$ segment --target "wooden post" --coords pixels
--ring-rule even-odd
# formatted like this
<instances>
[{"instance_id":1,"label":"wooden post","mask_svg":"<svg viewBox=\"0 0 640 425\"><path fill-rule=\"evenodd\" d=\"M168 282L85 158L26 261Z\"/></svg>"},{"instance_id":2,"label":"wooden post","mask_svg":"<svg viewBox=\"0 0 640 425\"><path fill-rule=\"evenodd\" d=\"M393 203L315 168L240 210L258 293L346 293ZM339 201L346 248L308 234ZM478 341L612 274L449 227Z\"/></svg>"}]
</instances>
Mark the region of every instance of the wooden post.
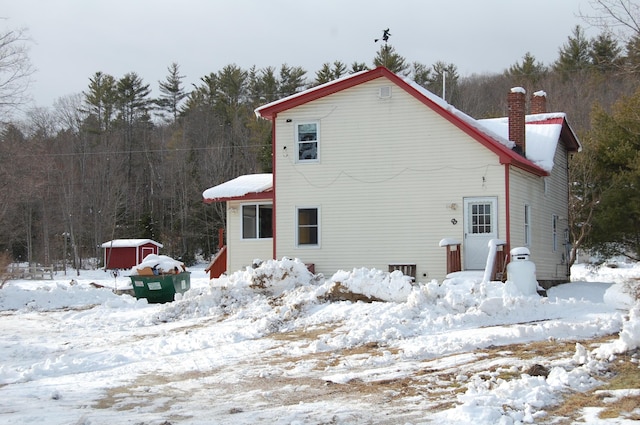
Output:
<instances>
[{"instance_id":1,"label":"wooden post","mask_svg":"<svg viewBox=\"0 0 640 425\"><path fill-rule=\"evenodd\" d=\"M446 246L446 266L447 274L455 272L461 271L461 256L460 243L456 242L446 242L440 246Z\"/></svg>"}]
</instances>

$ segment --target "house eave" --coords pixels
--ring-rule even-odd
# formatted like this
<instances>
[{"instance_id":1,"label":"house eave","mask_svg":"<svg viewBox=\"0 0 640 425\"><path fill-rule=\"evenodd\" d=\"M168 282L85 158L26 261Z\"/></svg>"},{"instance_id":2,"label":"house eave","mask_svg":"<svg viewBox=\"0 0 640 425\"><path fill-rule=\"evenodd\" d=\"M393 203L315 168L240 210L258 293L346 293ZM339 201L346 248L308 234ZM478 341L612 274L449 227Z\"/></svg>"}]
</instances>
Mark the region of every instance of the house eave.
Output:
<instances>
[{"instance_id":1,"label":"house eave","mask_svg":"<svg viewBox=\"0 0 640 425\"><path fill-rule=\"evenodd\" d=\"M269 189L269 190L261 192L256 192L250 193L240 196L221 197L215 198L207 198L203 199L203 203L209 204L217 202L240 201L273 201L273 189Z\"/></svg>"}]
</instances>

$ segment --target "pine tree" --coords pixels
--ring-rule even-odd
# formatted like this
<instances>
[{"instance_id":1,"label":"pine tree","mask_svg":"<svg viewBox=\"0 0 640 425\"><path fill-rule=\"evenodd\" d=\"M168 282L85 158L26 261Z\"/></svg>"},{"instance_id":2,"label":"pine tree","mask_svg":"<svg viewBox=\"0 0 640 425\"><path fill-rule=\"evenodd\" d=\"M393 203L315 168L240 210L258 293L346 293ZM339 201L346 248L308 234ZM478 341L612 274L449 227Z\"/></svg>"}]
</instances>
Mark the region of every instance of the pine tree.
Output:
<instances>
[{"instance_id":1,"label":"pine tree","mask_svg":"<svg viewBox=\"0 0 640 425\"><path fill-rule=\"evenodd\" d=\"M595 69L601 72L609 72L619 68L621 59L621 49L618 45L617 41L613 38L611 34L607 32L603 32L593 39L591 43L589 54L592 63Z\"/></svg>"},{"instance_id":2,"label":"pine tree","mask_svg":"<svg viewBox=\"0 0 640 425\"><path fill-rule=\"evenodd\" d=\"M411 76L412 80L421 86L427 88L431 77L431 69L427 66L423 64L415 61L412 65Z\"/></svg>"},{"instance_id":3,"label":"pine tree","mask_svg":"<svg viewBox=\"0 0 640 425\"><path fill-rule=\"evenodd\" d=\"M457 67L453 64L449 64L439 61L432 65L433 72L428 81L427 88L432 92L442 97L448 102L453 103L453 99L456 92L459 76L457 72Z\"/></svg>"},{"instance_id":4,"label":"pine tree","mask_svg":"<svg viewBox=\"0 0 640 425\"><path fill-rule=\"evenodd\" d=\"M398 54L390 44L384 43L381 47L373 61L374 66L383 66L387 68L392 72L397 74L408 75L409 64L407 64L405 58Z\"/></svg>"},{"instance_id":5,"label":"pine tree","mask_svg":"<svg viewBox=\"0 0 640 425\"><path fill-rule=\"evenodd\" d=\"M624 60L625 69L630 72L635 73L640 72L640 36L635 36L630 38L626 44L626 54Z\"/></svg>"},{"instance_id":6,"label":"pine tree","mask_svg":"<svg viewBox=\"0 0 640 425\"><path fill-rule=\"evenodd\" d=\"M640 166L640 119L637 114L640 109L640 89L631 96L622 99L612 107L611 113L607 113L601 108L596 109L592 123L593 129L590 134L595 143L597 179L593 184L605 189L603 192L594 215L592 231L589 238L590 245L606 255L623 255L640 261Z\"/></svg>"},{"instance_id":7,"label":"pine tree","mask_svg":"<svg viewBox=\"0 0 640 425\"><path fill-rule=\"evenodd\" d=\"M526 91L534 90L538 83L547 73L547 68L533 56L530 52L526 52L521 62L517 62L508 69L505 74L519 82L515 83L523 86L528 90Z\"/></svg>"},{"instance_id":8,"label":"pine tree","mask_svg":"<svg viewBox=\"0 0 640 425\"><path fill-rule=\"evenodd\" d=\"M359 72L368 70L369 69L365 63L362 63L355 61L351 64L350 68L349 73L352 74Z\"/></svg>"},{"instance_id":9,"label":"pine tree","mask_svg":"<svg viewBox=\"0 0 640 425\"><path fill-rule=\"evenodd\" d=\"M283 64L280 69L279 80L279 90L278 90L280 97L284 97L289 96L298 92L305 88L305 79L306 71L301 67L291 67L286 64Z\"/></svg>"},{"instance_id":10,"label":"pine tree","mask_svg":"<svg viewBox=\"0 0 640 425\"><path fill-rule=\"evenodd\" d=\"M116 81L114 77L108 74L104 74L101 72L96 72L90 79L90 83L87 92L83 92L84 97L84 101L87 107L87 112L89 113L91 120L95 122L95 126L92 126L92 131L100 133L109 130L115 111L117 98L116 87Z\"/></svg>"},{"instance_id":11,"label":"pine tree","mask_svg":"<svg viewBox=\"0 0 640 425\"><path fill-rule=\"evenodd\" d=\"M132 125L137 120L147 115L151 106L152 101L149 97L151 90L148 84L144 84L143 80L135 72L131 72L124 75L116 84L117 102L119 115L118 118L127 126Z\"/></svg>"},{"instance_id":12,"label":"pine tree","mask_svg":"<svg viewBox=\"0 0 640 425\"><path fill-rule=\"evenodd\" d=\"M345 64L339 61L334 61L333 66L327 62L323 64L321 70L316 72L316 78L312 85L315 86L329 82L339 78L343 76L347 73L347 68Z\"/></svg>"},{"instance_id":13,"label":"pine tree","mask_svg":"<svg viewBox=\"0 0 640 425\"><path fill-rule=\"evenodd\" d=\"M167 68L169 73L165 80L159 82L159 86L160 96L156 102L161 111L165 112L172 118L173 122L176 122L180 111L180 104L187 95L182 84L182 81L185 77L179 73L179 66L177 63L173 63Z\"/></svg>"},{"instance_id":14,"label":"pine tree","mask_svg":"<svg viewBox=\"0 0 640 425\"><path fill-rule=\"evenodd\" d=\"M578 24L573 31L573 36L569 36L567 41L559 50L559 56L552 68L567 77L574 73L588 70L592 64L590 56L590 41L585 37L583 29Z\"/></svg>"}]
</instances>

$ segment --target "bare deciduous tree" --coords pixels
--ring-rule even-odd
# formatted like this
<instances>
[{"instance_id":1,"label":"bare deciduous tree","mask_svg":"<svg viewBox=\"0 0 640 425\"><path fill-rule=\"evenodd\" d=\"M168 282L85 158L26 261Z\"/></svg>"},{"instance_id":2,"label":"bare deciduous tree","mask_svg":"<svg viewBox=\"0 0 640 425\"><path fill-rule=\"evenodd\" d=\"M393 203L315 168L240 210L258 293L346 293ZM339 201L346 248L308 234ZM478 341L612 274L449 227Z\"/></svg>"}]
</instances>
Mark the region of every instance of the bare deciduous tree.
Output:
<instances>
[{"instance_id":1,"label":"bare deciduous tree","mask_svg":"<svg viewBox=\"0 0 640 425\"><path fill-rule=\"evenodd\" d=\"M640 35L640 2L632 0L593 0L589 2L594 10L593 14L580 13L579 15L585 22L605 30L625 34L628 36L629 31L635 35Z\"/></svg>"},{"instance_id":2,"label":"bare deciduous tree","mask_svg":"<svg viewBox=\"0 0 640 425\"><path fill-rule=\"evenodd\" d=\"M0 111L7 114L17 107L27 102L29 98L27 92L30 82L30 78L34 71L28 55L28 44L29 40L24 29L12 29L0 31Z\"/></svg>"}]
</instances>

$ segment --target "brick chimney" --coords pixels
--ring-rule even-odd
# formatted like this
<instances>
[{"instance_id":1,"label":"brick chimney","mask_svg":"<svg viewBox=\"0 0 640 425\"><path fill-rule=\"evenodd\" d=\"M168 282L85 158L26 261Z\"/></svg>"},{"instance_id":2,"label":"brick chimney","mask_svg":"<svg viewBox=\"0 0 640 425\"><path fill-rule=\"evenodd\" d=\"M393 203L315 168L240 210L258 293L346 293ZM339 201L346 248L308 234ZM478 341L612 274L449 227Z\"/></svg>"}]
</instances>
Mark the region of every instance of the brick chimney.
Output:
<instances>
[{"instance_id":1,"label":"brick chimney","mask_svg":"<svg viewBox=\"0 0 640 425\"><path fill-rule=\"evenodd\" d=\"M546 92L542 91L535 91L531 99L531 114L542 114L547 113L546 104Z\"/></svg>"},{"instance_id":2,"label":"brick chimney","mask_svg":"<svg viewBox=\"0 0 640 425\"><path fill-rule=\"evenodd\" d=\"M526 157L525 130L525 114L526 92L524 88L520 87L513 87L508 94L508 120L509 140L514 142L515 144L514 150L520 154Z\"/></svg>"}]
</instances>

